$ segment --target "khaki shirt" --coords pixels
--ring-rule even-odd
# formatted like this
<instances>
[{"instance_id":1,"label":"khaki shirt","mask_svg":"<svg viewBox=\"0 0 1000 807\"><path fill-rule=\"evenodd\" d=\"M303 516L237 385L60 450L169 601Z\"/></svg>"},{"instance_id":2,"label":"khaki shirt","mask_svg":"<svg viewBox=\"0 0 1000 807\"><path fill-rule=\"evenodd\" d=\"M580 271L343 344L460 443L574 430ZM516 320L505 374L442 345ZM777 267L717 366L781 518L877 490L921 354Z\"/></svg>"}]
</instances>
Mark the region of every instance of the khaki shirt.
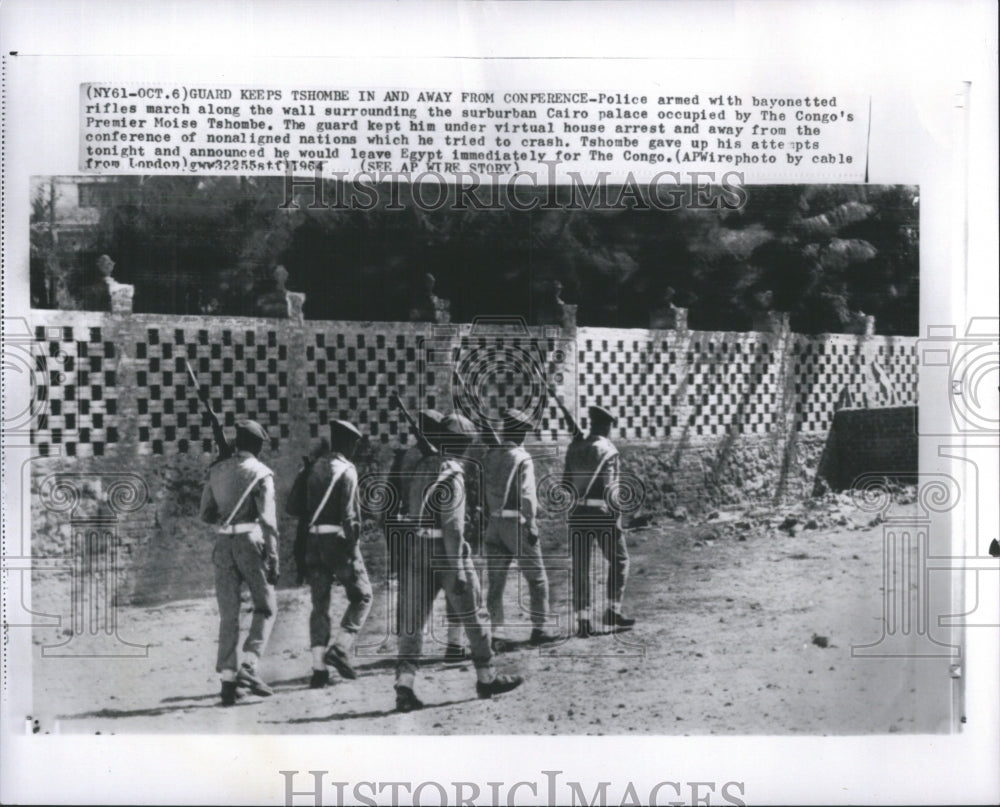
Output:
<instances>
[{"instance_id":1,"label":"khaki shirt","mask_svg":"<svg viewBox=\"0 0 1000 807\"><path fill-rule=\"evenodd\" d=\"M443 457L437 454L426 455L417 448L412 448L404 458L402 472L405 476L402 481L401 499L404 513L413 520L420 518L424 497L430 486L434 484L438 477ZM424 513L425 519L430 514Z\"/></svg>"},{"instance_id":2,"label":"khaki shirt","mask_svg":"<svg viewBox=\"0 0 1000 807\"><path fill-rule=\"evenodd\" d=\"M348 540L356 541L360 538L361 518L356 467L340 453L330 453L322 456L314 461L305 480L305 510L301 513L297 507L289 513L310 522L320 505L333 477L337 477L334 487L315 521L315 525L340 526ZM293 492L293 501L301 501L301 497L295 497Z\"/></svg>"},{"instance_id":3,"label":"khaki shirt","mask_svg":"<svg viewBox=\"0 0 1000 807\"><path fill-rule=\"evenodd\" d=\"M518 522L525 525L529 533L537 534L536 518L538 509L533 458L523 446L506 443L500 447L490 449L484 461L484 493L490 519L507 518L506 513L516 512Z\"/></svg>"},{"instance_id":4,"label":"khaki shirt","mask_svg":"<svg viewBox=\"0 0 1000 807\"><path fill-rule=\"evenodd\" d=\"M272 471L249 452L240 451L232 456L213 465L209 471L208 479L203 490L200 508L200 519L211 524L220 524L228 518L245 491L256 478L257 482L251 494L247 496L229 523L234 524L257 522L271 535L277 535L277 525L275 491Z\"/></svg>"},{"instance_id":5,"label":"khaki shirt","mask_svg":"<svg viewBox=\"0 0 1000 807\"><path fill-rule=\"evenodd\" d=\"M446 555L445 565L453 571L459 570L461 559L468 551L464 537L466 506L466 492L464 470L462 463L453 458L431 457L437 463L438 471L437 476L431 484L423 488L423 497L416 510L410 513L411 517L426 519L433 523L433 529L440 529Z\"/></svg>"},{"instance_id":6,"label":"khaki shirt","mask_svg":"<svg viewBox=\"0 0 1000 807\"><path fill-rule=\"evenodd\" d=\"M579 507L612 512L605 501L605 490L617 484L619 477L619 452L607 437L590 435L584 438L574 439L567 450L565 462L564 481L572 485L576 493Z\"/></svg>"}]
</instances>

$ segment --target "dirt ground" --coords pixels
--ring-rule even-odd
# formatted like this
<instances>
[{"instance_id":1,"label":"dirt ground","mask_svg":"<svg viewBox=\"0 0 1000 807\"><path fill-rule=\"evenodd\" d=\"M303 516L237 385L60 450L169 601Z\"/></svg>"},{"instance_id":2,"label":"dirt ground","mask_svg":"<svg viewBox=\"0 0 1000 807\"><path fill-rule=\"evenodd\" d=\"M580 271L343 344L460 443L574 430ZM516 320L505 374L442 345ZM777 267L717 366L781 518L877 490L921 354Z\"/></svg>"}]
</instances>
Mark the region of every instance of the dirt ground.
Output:
<instances>
[{"instance_id":1,"label":"dirt ground","mask_svg":"<svg viewBox=\"0 0 1000 807\"><path fill-rule=\"evenodd\" d=\"M852 659L851 646L876 642L883 632L882 526L841 501L825 505L819 520L801 514L794 524L747 510L717 513L698 520L662 518L628 531L632 565L625 610L639 619L635 631L585 640L572 638L540 650L521 646L498 657L499 669L525 675L522 688L488 702L476 699L472 664L450 669L442 664L443 647L428 640L429 657L418 676L417 691L427 704L422 712L394 714L392 641L385 628L389 591L377 572L384 567L384 548L377 538L364 543L375 588L375 606L359 642L358 680L336 682L324 690L308 690L308 588L279 589L279 615L261 671L277 690L272 698L249 697L232 708L221 708L214 665L217 612L213 594L154 607L119 607L119 636L150 647L145 658L42 658L40 646L65 641L68 627L35 629L32 698L43 727L63 733L623 734L851 734L948 731L951 696L947 659ZM567 564L553 530L542 539L549 560L555 632L566 630L569 612ZM66 613L70 580L35 576L32 608L47 613ZM519 614L518 600L529 600L513 567L508 585L507 619ZM529 628L523 625L507 629L511 639L526 639ZM334 617L338 620L345 601L339 589L334 595ZM444 617L439 600L436 624Z\"/></svg>"}]
</instances>

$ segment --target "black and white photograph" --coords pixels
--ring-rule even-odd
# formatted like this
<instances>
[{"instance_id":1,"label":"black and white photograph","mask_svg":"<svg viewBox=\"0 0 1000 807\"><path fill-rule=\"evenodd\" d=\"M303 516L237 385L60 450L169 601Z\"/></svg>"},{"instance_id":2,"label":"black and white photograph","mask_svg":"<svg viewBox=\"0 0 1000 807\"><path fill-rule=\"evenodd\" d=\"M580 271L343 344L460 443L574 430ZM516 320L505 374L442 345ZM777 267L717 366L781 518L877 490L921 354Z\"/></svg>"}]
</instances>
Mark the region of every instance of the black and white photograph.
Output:
<instances>
[{"instance_id":1,"label":"black and white photograph","mask_svg":"<svg viewBox=\"0 0 1000 807\"><path fill-rule=\"evenodd\" d=\"M948 731L952 696L948 632L915 624L932 593L904 589L927 545L926 505L917 492L916 396L919 275L919 189L911 186L783 185L675 190L668 208L605 187L604 207L582 205L573 186L519 192L518 208L459 199L428 210L412 188L371 187L367 206L315 204L316 188L277 177L74 176L36 177L31 197L31 330L39 375L31 515L33 552L52 562L33 574L33 609L67 616L57 627L35 628L35 716L62 732L198 732L396 734L832 734ZM323 198L347 200L346 189L329 182Z\"/></svg>"},{"instance_id":2,"label":"black and white photograph","mask_svg":"<svg viewBox=\"0 0 1000 807\"><path fill-rule=\"evenodd\" d=\"M0 629L0 803L21 804L517 805L994 804L1000 799L1000 534L1000 320L998 282L997 4L981 0L592 2L216 0L6 0L0 7Z\"/></svg>"}]
</instances>

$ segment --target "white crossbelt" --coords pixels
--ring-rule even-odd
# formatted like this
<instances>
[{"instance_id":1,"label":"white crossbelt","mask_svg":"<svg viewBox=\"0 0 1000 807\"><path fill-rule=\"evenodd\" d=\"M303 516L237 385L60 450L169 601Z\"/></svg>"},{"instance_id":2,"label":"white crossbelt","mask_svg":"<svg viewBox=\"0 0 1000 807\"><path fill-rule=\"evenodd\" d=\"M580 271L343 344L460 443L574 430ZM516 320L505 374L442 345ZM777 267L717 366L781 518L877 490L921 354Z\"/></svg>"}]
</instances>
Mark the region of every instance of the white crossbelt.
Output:
<instances>
[{"instance_id":1,"label":"white crossbelt","mask_svg":"<svg viewBox=\"0 0 1000 807\"><path fill-rule=\"evenodd\" d=\"M599 463L589 481L583 495L583 502L584 506L595 507L605 507L606 503L603 497L599 499L589 497L588 495L593 487L597 479L607 462L617 456L617 454L608 454Z\"/></svg>"},{"instance_id":2,"label":"white crossbelt","mask_svg":"<svg viewBox=\"0 0 1000 807\"><path fill-rule=\"evenodd\" d=\"M342 527L337 525L319 524L315 524L308 529L311 534L336 534L343 535L344 531Z\"/></svg>"},{"instance_id":3,"label":"white crossbelt","mask_svg":"<svg viewBox=\"0 0 1000 807\"><path fill-rule=\"evenodd\" d=\"M248 497L260 481L270 475L270 472L257 475L245 489L230 513L217 530L217 534L224 534L231 535L248 533L259 527L258 522L246 522L235 525L231 523L237 513L242 507Z\"/></svg>"},{"instance_id":4,"label":"white crossbelt","mask_svg":"<svg viewBox=\"0 0 1000 807\"><path fill-rule=\"evenodd\" d=\"M261 530L259 523L253 522L241 523L222 526L217 529L217 533L221 535L231 535L248 534Z\"/></svg>"},{"instance_id":5,"label":"white crossbelt","mask_svg":"<svg viewBox=\"0 0 1000 807\"><path fill-rule=\"evenodd\" d=\"M333 491L336 484L348 467L344 464L339 466L336 473L331 467L331 479L319 504L309 522L309 532L313 534L328 534L338 530L343 535L343 529L334 525L320 525L316 524Z\"/></svg>"},{"instance_id":6,"label":"white crossbelt","mask_svg":"<svg viewBox=\"0 0 1000 807\"><path fill-rule=\"evenodd\" d=\"M503 497L501 501L501 506L507 504L509 498L512 485L523 460L515 462L510 472L507 480L505 486ZM519 518L521 514L518 509L513 509L505 508L500 510L499 515L502 518Z\"/></svg>"},{"instance_id":7,"label":"white crossbelt","mask_svg":"<svg viewBox=\"0 0 1000 807\"><path fill-rule=\"evenodd\" d=\"M443 482L455 474L452 471L446 470L441 472L432 484L426 488L419 511L419 520L424 521L424 513L435 486ZM443 539L444 535L443 529L437 528L420 528L419 533L422 537L429 538Z\"/></svg>"}]
</instances>

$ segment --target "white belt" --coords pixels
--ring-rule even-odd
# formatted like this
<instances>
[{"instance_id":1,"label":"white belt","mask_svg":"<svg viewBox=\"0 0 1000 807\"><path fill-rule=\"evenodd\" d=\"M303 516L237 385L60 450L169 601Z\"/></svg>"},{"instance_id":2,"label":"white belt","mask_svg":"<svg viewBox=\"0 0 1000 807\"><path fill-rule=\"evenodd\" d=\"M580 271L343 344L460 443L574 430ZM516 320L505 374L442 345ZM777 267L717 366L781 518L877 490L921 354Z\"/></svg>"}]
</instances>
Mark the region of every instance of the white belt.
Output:
<instances>
[{"instance_id":1,"label":"white belt","mask_svg":"<svg viewBox=\"0 0 1000 807\"><path fill-rule=\"evenodd\" d=\"M519 510L513 509L504 509L499 512L499 517L506 518L517 518L521 515Z\"/></svg>"},{"instance_id":2,"label":"white belt","mask_svg":"<svg viewBox=\"0 0 1000 807\"><path fill-rule=\"evenodd\" d=\"M606 507L606 503L607 504L603 498L598 499L592 498L586 498L582 503L586 506L590 507L601 508Z\"/></svg>"},{"instance_id":3,"label":"white belt","mask_svg":"<svg viewBox=\"0 0 1000 807\"><path fill-rule=\"evenodd\" d=\"M444 532L442 529L432 528L426 528L420 530L419 534L423 537L432 538L437 538L439 539L444 537Z\"/></svg>"},{"instance_id":4,"label":"white belt","mask_svg":"<svg viewBox=\"0 0 1000 807\"><path fill-rule=\"evenodd\" d=\"M309 528L309 532L312 534L338 534L343 535L344 533L342 526L334 525L318 524Z\"/></svg>"},{"instance_id":5,"label":"white belt","mask_svg":"<svg viewBox=\"0 0 1000 807\"><path fill-rule=\"evenodd\" d=\"M242 523L225 526L217 528L217 533L221 535L229 535L248 534L260 530L260 525L254 521L250 523Z\"/></svg>"}]
</instances>

